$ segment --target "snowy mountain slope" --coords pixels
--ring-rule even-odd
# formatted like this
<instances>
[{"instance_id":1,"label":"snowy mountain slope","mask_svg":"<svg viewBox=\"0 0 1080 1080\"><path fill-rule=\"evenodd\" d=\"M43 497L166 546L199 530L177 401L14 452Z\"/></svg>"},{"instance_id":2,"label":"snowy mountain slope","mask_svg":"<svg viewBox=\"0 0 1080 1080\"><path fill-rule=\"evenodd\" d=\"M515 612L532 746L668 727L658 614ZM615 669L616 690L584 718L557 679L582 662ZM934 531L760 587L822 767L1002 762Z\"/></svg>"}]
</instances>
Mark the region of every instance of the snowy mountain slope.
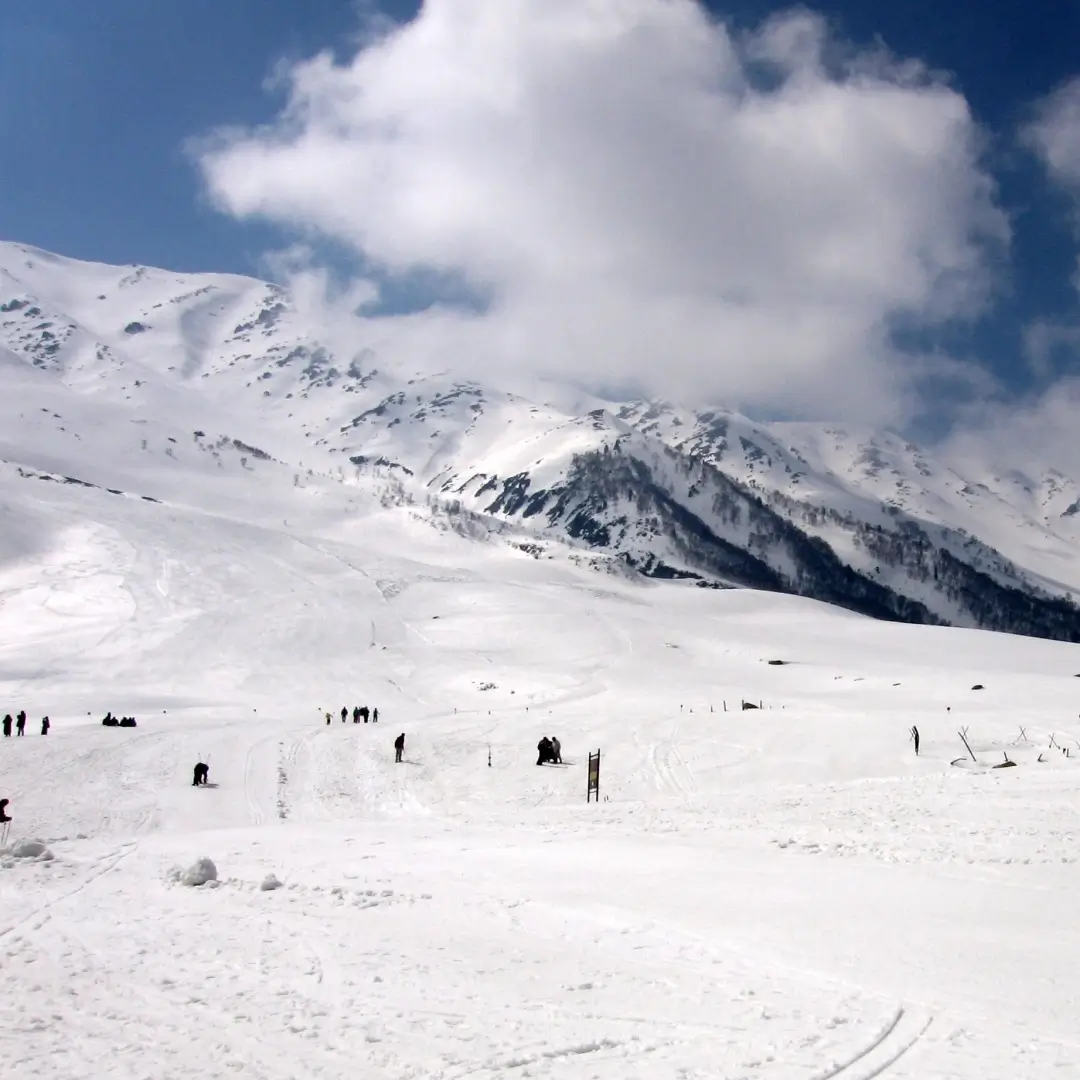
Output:
<instances>
[{"instance_id":1,"label":"snowy mountain slope","mask_svg":"<svg viewBox=\"0 0 1080 1080\"><path fill-rule=\"evenodd\" d=\"M435 500L487 518L497 517L544 544L590 549L641 574L794 591L875 615L1080 640L1080 614L1070 599L1080 580L1080 487L1061 475L966 478L898 437L798 424L759 424L723 409L691 411L660 402L607 402L573 389L516 378L497 388L426 369L423 356L406 372L382 355L370 323L329 328L312 319L284 289L249 279L83 264L18 245L0 245L0 346L48 379L33 396L48 419L50 385L61 402L73 394L99 409L95 430L136 449L130 471L105 486L129 486L140 470L137 454L165 452L182 469L227 468L222 455L244 460L241 477L273 467L299 484L310 472L420 503ZM63 471L62 446L87 440L82 431L56 431L56 445L24 460L10 438L5 460Z\"/></svg>"},{"instance_id":2,"label":"snowy mountain slope","mask_svg":"<svg viewBox=\"0 0 1080 1080\"><path fill-rule=\"evenodd\" d=\"M834 460L806 469L818 492L816 527L762 482L764 464L740 441L743 473L648 427L668 406L600 402L570 388L517 384L498 390L434 372L390 370L370 342L331 347L280 292L254 281L89 267L8 246L0 333L0 710L31 714L27 737L0 738L0 796L11 800L12 842L0 849L0 1054L19 1076L429 1078L530 1076L543 1080L742 1076L768 1080L888 1077L892 1080L1042 1080L1076 1072L1075 800L1079 653L1072 643L877 620L780 590L796 587L872 611L932 621L939 599L927 585L924 612L888 607L921 602L852 569L825 500L886 527L896 520ZM182 888L173 871L207 855L218 864L218 887ZM781 461L779 431L732 417L749 444ZM564 766L536 767L534 747L544 732L562 738ZM584 803L586 754L601 749L601 802ZM379 724L341 724L337 711L363 702L380 708ZM134 731L102 728L104 710L139 718ZM20 840L41 838L55 858L17 856ZM759 581L767 590L697 588L697 582ZM211 787L191 786L197 760L209 761ZM405 761L394 764L392 738L407 733Z\"/></svg>"},{"instance_id":3,"label":"snowy mountain slope","mask_svg":"<svg viewBox=\"0 0 1080 1080\"><path fill-rule=\"evenodd\" d=\"M0 997L0 1049L21 1075L203 1076L429 1078L529 1074L542 1080L742 1075L774 1080L883 1075L908 1080L1067 1076L1077 1061L1073 975L1080 946L1074 919L1076 760L1055 747L1076 747L1077 646L960 629L881 622L800 597L598 573L549 540L536 558L496 521L463 516L389 497L398 470L367 471L350 483L260 460L168 442L166 422L127 431L125 406L74 393L55 419L8 407L0 422L25 434L25 454L67 454L66 469L132 483L116 492L17 463L0 467L0 703L31 713L30 735L0 740L0 787L14 818L12 839L42 838L55 858L44 862L0 850L0 936L7 992ZM217 863L219 887L181 888L172 872L206 855ZM565 767L535 767L535 742L545 732L561 737ZM601 748L601 802L584 804L585 757ZM337 710L363 702L380 707L380 724L341 724ZM89 461L61 440L70 425L95 436ZM104 710L139 717L134 731L102 728ZM212 788L191 787L196 760L209 761ZM392 737L407 733L405 762L393 763ZM961 725L980 761L962 765ZM918 759L907 736L912 723L923 733ZM991 771L1007 754L1017 768ZM284 887L259 888L271 872Z\"/></svg>"}]
</instances>

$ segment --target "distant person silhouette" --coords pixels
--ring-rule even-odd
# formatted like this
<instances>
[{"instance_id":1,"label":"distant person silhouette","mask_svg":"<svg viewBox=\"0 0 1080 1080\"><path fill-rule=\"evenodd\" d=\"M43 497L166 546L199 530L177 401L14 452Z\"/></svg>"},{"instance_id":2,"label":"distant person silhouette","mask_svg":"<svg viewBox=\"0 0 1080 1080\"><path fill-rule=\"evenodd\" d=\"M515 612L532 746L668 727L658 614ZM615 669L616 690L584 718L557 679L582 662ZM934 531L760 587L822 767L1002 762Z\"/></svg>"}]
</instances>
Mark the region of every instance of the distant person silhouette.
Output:
<instances>
[{"instance_id":1,"label":"distant person silhouette","mask_svg":"<svg viewBox=\"0 0 1080 1080\"><path fill-rule=\"evenodd\" d=\"M47 735L49 731L51 724L49 717L45 716L42 720L41 725L41 735Z\"/></svg>"},{"instance_id":2,"label":"distant person silhouette","mask_svg":"<svg viewBox=\"0 0 1080 1080\"><path fill-rule=\"evenodd\" d=\"M343 706L341 710L341 720L343 724L347 722L348 712L347 707Z\"/></svg>"},{"instance_id":3,"label":"distant person silhouette","mask_svg":"<svg viewBox=\"0 0 1080 1080\"><path fill-rule=\"evenodd\" d=\"M11 715L7 713L3 720L3 733L4 737L10 737L12 733L13 719Z\"/></svg>"},{"instance_id":4,"label":"distant person silhouette","mask_svg":"<svg viewBox=\"0 0 1080 1080\"><path fill-rule=\"evenodd\" d=\"M395 751L395 762L400 764L403 760L403 754L405 742L405 734L403 733L396 738L394 743Z\"/></svg>"},{"instance_id":5,"label":"distant person silhouette","mask_svg":"<svg viewBox=\"0 0 1080 1080\"><path fill-rule=\"evenodd\" d=\"M371 715L371 719L373 723L378 722L379 716L377 707L372 710Z\"/></svg>"},{"instance_id":6,"label":"distant person silhouette","mask_svg":"<svg viewBox=\"0 0 1080 1080\"><path fill-rule=\"evenodd\" d=\"M25 736L26 716L25 711L21 711L17 714L16 723L16 732L18 737Z\"/></svg>"},{"instance_id":7,"label":"distant person silhouette","mask_svg":"<svg viewBox=\"0 0 1080 1080\"><path fill-rule=\"evenodd\" d=\"M553 760L553 746L551 741L546 735L537 743L538 754L537 765L543 765Z\"/></svg>"},{"instance_id":8,"label":"distant person silhouette","mask_svg":"<svg viewBox=\"0 0 1080 1080\"><path fill-rule=\"evenodd\" d=\"M209 767L206 763L198 762L194 768L193 782L193 786L205 786L208 782L208 777Z\"/></svg>"}]
</instances>

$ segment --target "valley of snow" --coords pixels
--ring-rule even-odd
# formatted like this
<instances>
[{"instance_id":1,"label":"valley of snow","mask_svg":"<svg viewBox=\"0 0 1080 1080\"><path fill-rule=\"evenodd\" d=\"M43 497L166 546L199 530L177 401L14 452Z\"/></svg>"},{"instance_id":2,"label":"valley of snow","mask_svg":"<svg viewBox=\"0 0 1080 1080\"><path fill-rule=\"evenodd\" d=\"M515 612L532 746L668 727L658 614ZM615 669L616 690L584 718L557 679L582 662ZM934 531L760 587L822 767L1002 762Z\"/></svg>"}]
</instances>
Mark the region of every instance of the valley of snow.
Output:
<instances>
[{"instance_id":1,"label":"valley of snow","mask_svg":"<svg viewBox=\"0 0 1080 1080\"><path fill-rule=\"evenodd\" d=\"M68 362L31 364L10 339L0 358L0 712L28 711L27 736L0 739L0 797L11 799L11 843L0 859L0 1060L14 1077L487 1078L686 1080L1023 1080L1080 1075L1080 928L1072 911L1079 878L1080 646L973 630L879 622L802 597L638 579L615 560L425 496L392 464L356 470L228 393L203 394L194 356L189 385L168 377L169 354L136 362L98 351L103 325L71 330ZM216 863L218 883L186 888L174 874L204 856ZM586 756L601 749L601 801L586 804ZM535 765L541 735L561 738L565 767ZM341 724L339 710L377 705L379 724ZM15 857L21 839L43 840L53 859ZM139 719L135 729L102 728L105 711ZM210 763L210 787L191 786L197 760ZM1058 533L1045 558L1076 559ZM393 738L406 733L405 761L394 764Z\"/></svg>"}]
</instances>

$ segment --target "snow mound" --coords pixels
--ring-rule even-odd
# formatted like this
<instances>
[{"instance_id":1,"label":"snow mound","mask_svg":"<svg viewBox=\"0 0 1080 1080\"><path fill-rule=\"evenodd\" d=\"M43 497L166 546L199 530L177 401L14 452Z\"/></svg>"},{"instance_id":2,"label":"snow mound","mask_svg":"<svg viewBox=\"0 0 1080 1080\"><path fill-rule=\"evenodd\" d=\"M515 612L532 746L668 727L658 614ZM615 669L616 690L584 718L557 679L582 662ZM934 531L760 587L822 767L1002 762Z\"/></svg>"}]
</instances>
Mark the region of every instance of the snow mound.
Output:
<instances>
[{"instance_id":1,"label":"snow mound","mask_svg":"<svg viewBox=\"0 0 1080 1080\"><path fill-rule=\"evenodd\" d=\"M50 861L54 858L53 854L43 841L32 839L25 839L16 842L11 848L9 854L15 859L34 859L40 861Z\"/></svg>"},{"instance_id":2,"label":"snow mound","mask_svg":"<svg viewBox=\"0 0 1080 1080\"><path fill-rule=\"evenodd\" d=\"M272 891L283 887L283 883L272 873L268 873L260 885L260 891Z\"/></svg>"},{"instance_id":3,"label":"snow mound","mask_svg":"<svg viewBox=\"0 0 1080 1080\"><path fill-rule=\"evenodd\" d=\"M207 857L202 857L190 866L180 877L180 883L185 886L190 887L202 886L210 882L216 882L218 876L217 869L213 861Z\"/></svg>"}]
</instances>

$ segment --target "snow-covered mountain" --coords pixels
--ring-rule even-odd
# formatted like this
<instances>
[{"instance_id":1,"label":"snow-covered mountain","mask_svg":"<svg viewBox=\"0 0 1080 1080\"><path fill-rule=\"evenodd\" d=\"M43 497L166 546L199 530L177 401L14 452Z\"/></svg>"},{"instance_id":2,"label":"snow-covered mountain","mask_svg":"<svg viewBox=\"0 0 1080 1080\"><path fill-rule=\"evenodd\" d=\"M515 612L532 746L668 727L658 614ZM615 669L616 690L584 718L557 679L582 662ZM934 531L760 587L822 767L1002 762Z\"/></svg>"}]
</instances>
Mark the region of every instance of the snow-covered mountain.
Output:
<instances>
[{"instance_id":1,"label":"snow-covered mountain","mask_svg":"<svg viewBox=\"0 0 1080 1080\"><path fill-rule=\"evenodd\" d=\"M961 477L894 438L755 423L725 412L596 399L571 387L520 379L497 388L388 364L366 329L314 324L286 292L247 279L89 266L10 245L0 250L0 711L30 720L0 742L0 793L12 821L0 823L0 1050L18 1076L326 1078L612 1080L737 1076L759 1080L1059 1078L1077 1073L1075 973L1080 947L1075 920L1078 646L1062 642L877 620L783 592L696 587L738 581L799 590L879 613L972 622L986 613L1044 633L1070 633L1072 610L1052 604L1076 579L1070 482ZM536 765L541 735L561 739L563 764ZM599 799L586 800L589 755L602 750ZM360 703L379 708L378 723L341 722ZM102 726L104 711L138 719L135 729ZM192 784L195 763L209 764L209 786ZM216 881L184 870L212 859Z\"/></svg>"},{"instance_id":2,"label":"snow-covered mountain","mask_svg":"<svg viewBox=\"0 0 1080 1080\"><path fill-rule=\"evenodd\" d=\"M757 423L722 407L686 408L659 401L609 401L552 381L511 376L495 387L433 369L421 355L409 371L384 356L370 322L329 329L278 286L234 275L190 274L77 262L16 243L0 246L0 362L5 388L0 446L4 483L75 482L167 504L192 498L255 519L280 510L260 499L267 485L311 492L336 484L380 502L411 504L434 523L507 544L538 559L574 560L611 572L794 592L884 618L988 628L1080 642L1080 611L1071 600L1080 583L1080 484L1057 473L963 473L896 435L807 424Z\"/></svg>"}]
</instances>

